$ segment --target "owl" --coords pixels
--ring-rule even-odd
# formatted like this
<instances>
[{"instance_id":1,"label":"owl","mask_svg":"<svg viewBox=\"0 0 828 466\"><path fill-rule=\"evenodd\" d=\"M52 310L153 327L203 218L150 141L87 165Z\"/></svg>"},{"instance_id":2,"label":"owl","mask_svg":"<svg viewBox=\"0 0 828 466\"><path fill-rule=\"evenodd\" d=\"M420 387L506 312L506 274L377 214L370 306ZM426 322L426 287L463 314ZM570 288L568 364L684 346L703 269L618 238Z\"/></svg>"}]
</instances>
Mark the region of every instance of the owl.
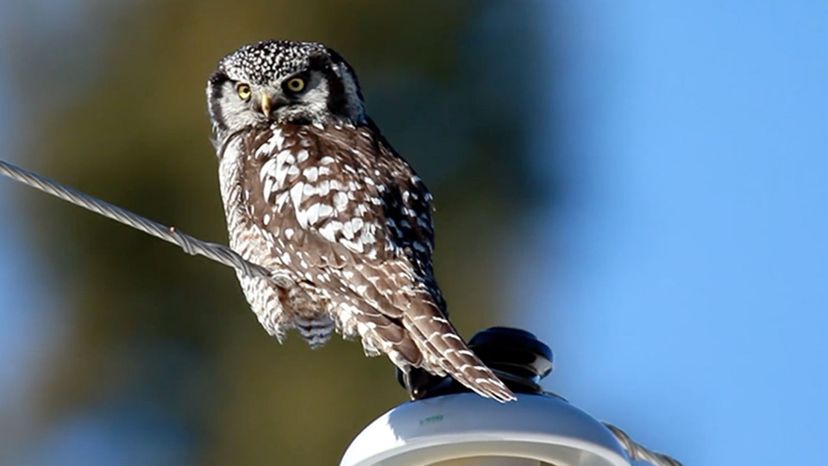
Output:
<instances>
[{"instance_id":1,"label":"owl","mask_svg":"<svg viewBox=\"0 0 828 466\"><path fill-rule=\"evenodd\" d=\"M385 355L406 374L422 370L439 376L449 375L480 395L506 403L516 397L468 347L447 318L445 301L435 280L432 265L434 242L431 194L412 168L392 147L366 112L355 70L337 52L317 42L267 41L243 47L223 58L206 87L213 142L218 157L220 186L231 248L246 259L288 277L291 285L281 288L269 280L239 274L240 285L254 313L267 332L282 342L287 331L294 328L313 348L324 344L335 331L349 339L360 339L367 356Z\"/></svg>"}]
</instances>

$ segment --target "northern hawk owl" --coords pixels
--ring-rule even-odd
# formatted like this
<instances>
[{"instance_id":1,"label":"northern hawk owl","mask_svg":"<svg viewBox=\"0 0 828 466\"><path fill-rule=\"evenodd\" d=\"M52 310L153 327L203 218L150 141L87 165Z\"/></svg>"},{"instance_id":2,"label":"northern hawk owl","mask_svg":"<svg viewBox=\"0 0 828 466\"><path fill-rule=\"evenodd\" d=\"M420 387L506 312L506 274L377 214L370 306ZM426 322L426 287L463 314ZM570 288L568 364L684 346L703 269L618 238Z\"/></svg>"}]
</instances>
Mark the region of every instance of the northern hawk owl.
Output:
<instances>
[{"instance_id":1,"label":"northern hawk owl","mask_svg":"<svg viewBox=\"0 0 828 466\"><path fill-rule=\"evenodd\" d=\"M249 261L288 275L294 285L283 289L264 279L239 274L239 281L250 306L267 332L281 341L288 329L295 328L313 348L325 343L335 329L346 338L360 338L367 355L385 354L406 374L414 367L439 375L448 374L480 395L502 401L514 400L514 394L472 353L447 318L446 306L432 271L433 236L431 194L409 164L394 150L367 114L355 71L337 52L317 42L268 41L242 47L223 58L206 86L213 141L219 161L220 184L231 247Z\"/></svg>"}]
</instances>

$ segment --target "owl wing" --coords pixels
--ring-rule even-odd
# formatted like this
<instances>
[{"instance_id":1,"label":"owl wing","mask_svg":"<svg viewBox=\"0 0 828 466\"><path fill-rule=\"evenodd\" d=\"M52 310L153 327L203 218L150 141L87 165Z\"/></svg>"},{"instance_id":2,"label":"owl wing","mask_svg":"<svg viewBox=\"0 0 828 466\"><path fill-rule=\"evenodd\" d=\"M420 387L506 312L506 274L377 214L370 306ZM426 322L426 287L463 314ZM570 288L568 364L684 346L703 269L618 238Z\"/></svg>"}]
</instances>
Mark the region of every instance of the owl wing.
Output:
<instances>
[{"instance_id":1,"label":"owl wing","mask_svg":"<svg viewBox=\"0 0 828 466\"><path fill-rule=\"evenodd\" d=\"M249 137L243 187L256 226L269 236L284 266L302 281L324 292L331 303L341 331L346 335L360 335L367 351L386 352L399 367L421 367L441 374L448 373L482 395L507 400L514 396L467 347L446 317L444 301L433 276L431 257L434 248L431 197L425 185L404 160L397 155L373 125L355 127L347 125L324 127L285 124L272 126L268 131Z\"/></svg>"}]
</instances>

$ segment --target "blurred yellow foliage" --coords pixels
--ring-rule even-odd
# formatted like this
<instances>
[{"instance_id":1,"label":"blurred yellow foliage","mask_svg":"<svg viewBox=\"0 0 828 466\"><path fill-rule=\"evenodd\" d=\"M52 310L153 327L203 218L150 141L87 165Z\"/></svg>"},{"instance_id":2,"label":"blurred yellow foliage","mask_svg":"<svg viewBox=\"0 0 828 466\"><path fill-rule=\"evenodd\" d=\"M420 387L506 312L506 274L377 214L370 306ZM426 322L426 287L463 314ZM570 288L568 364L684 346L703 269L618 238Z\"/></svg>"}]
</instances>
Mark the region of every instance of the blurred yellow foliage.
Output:
<instances>
[{"instance_id":1,"label":"blurred yellow foliage","mask_svg":"<svg viewBox=\"0 0 828 466\"><path fill-rule=\"evenodd\" d=\"M226 242L214 154L209 142L203 86L219 58L242 44L268 38L324 41L347 57L359 73L370 113L399 151L413 163L436 195L437 275L446 294L454 321L467 337L482 327L507 322L501 247L529 203L525 147L537 58L521 62L533 53L532 3L484 2L285 1L281 0L100 2L76 1L82 31L75 33L88 48L78 50L70 37L18 28L7 33L16 86L27 96L27 153L17 161L95 195L208 240ZM364 358L359 345L336 338L322 350L312 351L295 335L282 347L264 333L247 307L231 271L198 258L187 257L169 245L40 195L27 195L28 227L57 293L55 313L71 325L43 373L40 426L44 430L79 412L106 410L116 417L140 414L165 420L183 433L182 446L191 464L292 465L334 464L352 438L369 420L405 399L388 360ZM34 13L21 6L21 15Z\"/></svg>"}]
</instances>

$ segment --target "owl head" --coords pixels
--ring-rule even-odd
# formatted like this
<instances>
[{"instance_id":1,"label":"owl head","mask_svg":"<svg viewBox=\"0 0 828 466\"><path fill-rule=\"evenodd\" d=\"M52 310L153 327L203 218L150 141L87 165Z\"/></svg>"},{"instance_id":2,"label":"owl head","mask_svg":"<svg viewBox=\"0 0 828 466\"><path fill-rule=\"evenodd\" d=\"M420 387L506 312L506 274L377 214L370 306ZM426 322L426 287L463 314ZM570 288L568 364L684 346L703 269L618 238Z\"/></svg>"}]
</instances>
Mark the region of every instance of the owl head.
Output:
<instances>
[{"instance_id":1,"label":"owl head","mask_svg":"<svg viewBox=\"0 0 828 466\"><path fill-rule=\"evenodd\" d=\"M350 65L336 52L321 43L284 41L265 41L242 47L223 58L207 84L208 107L212 125L214 143L218 145L230 134L243 129L272 122L308 124L319 124L332 117L346 119L355 124L365 121L363 100L356 75Z\"/></svg>"}]
</instances>

